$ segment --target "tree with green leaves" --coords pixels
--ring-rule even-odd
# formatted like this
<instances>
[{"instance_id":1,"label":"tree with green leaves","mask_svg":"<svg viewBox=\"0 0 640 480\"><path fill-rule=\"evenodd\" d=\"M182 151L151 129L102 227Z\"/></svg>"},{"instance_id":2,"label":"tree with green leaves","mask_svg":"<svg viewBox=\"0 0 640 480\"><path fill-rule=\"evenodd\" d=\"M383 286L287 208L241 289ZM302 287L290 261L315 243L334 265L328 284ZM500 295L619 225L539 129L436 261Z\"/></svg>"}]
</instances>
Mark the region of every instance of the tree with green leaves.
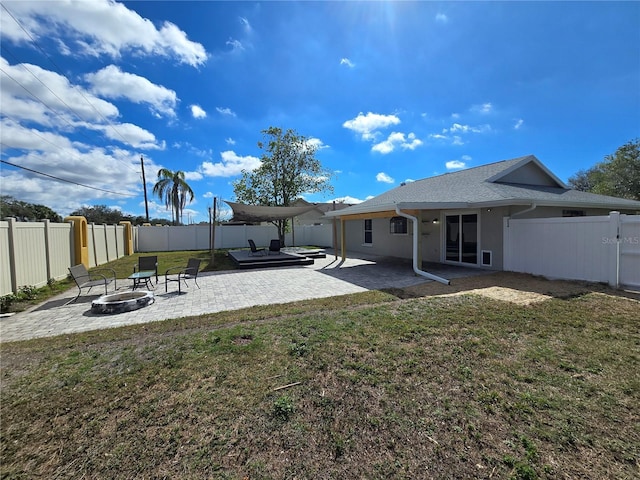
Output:
<instances>
[{"instance_id":1,"label":"tree with green leaves","mask_svg":"<svg viewBox=\"0 0 640 480\"><path fill-rule=\"evenodd\" d=\"M85 217L88 223L103 224L110 224L108 225L118 224L123 218L123 213L118 209L114 209L104 205L96 205L94 206L90 206L82 207L71 213L71 216L81 216Z\"/></svg>"},{"instance_id":2,"label":"tree with green leaves","mask_svg":"<svg viewBox=\"0 0 640 480\"><path fill-rule=\"evenodd\" d=\"M262 131L264 141L258 142L258 147L264 151L261 157L261 166L252 171L243 170L241 178L233 183L234 191L237 201L250 205L273 206L290 206L300 195L332 191L329 172L323 169L322 165L316 157L317 146L307 138L290 129L285 131L274 126ZM273 220L272 223L277 226L280 243L284 246L284 237L287 225L287 220Z\"/></svg>"},{"instance_id":3,"label":"tree with green leaves","mask_svg":"<svg viewBox=\"0 0 640 480\"><path fill-rule=\"evenodd\" d=\"M43 205L30 203L18 200L8 195L2 195L0 198L0 220L10 216L22 221L36 221L48 219L52 222L61 222L63 217L48 207Z\"/></svg>"},{"instance_id":4,"label":"tree with green leaves","mask_svg":"<svg viewBox=\"0 0 640 480\"><path fill-rule=\"evenodd\" d=\"M158 170L157 178L158 180L153 188L153 193L163 200L167 209L172 209L172 216L176 225L180 224L183 210L187 204L192 202L194 198L194 193L185 180L185 173L179 170L174 172L165 168Z\"/></svg>"},{"instance_id":5,"label":"tree with green leaves","mask_svg":"<svg viewBox=\"0 0 640 480\"><path fill-rule=\"evenodd\" d=\"M578 171L575 175L569 178L569 183L571 187L578 190L636 200L640 200L640 139L635 139L618 148L614 154L605 156L604 161L599 163L587 170Z\"/></svg>"}]
</instances>

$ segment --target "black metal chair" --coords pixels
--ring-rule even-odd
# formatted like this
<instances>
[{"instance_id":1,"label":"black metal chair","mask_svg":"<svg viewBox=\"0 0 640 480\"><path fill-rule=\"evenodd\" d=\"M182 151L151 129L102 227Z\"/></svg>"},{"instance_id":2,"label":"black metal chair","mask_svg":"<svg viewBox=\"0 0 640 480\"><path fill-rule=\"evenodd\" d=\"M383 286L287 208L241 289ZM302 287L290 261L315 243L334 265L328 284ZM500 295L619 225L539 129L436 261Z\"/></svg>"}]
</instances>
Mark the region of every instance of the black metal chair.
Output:
<instances>
[{"instance_id":1,"label":"black metal chair","mask_svg":"<svg viewBox=\"0 0 640 480\"><path fill-rule=\"evenodd\" d=\"M251 250L249 254L250 256L259 255L265 255L266 253L265 248L257 248L255 243L252 239L248 239L248 241Z\"/></svg>"},{"instance_id":2,"label":"black metal chair","mask_svg":"<svg viewBox=\"0 0 640 480\"><path fill-rule=\"evenodd\" d=\"M156 283L157 285L158 281L158 263L157 256L140 256L138 260L138 264L133 267L133 273L144 271L155 271Z\"/></svg>"},{"instance_id":3,"label":"black metal chair","mask_svg":"<svg viewBox=\"0 0 640 480\"><path fill-rule=\"evenodd\" d=\"M87 294L91 289L91 288L99 286L104 288L106 296L108 293L108 286L112 281L114 284L114 291L117 290L117 283L115 270L107 268L95 269L90 273L87 270L84 264L79 264L69 268L69 271L78 288L78 295L66 304L74 302L80 297L83 288L88 288Z\"/></svg>"},{"instance_id":4,"label":"black metal chair","mask_svg":"<svg viewBox=\"0 0 640 480\"><path fill-rule=\"evenodd\" d=\"M278 239L272 239L270 242L269 250L269 254L273 253L278 254L280 253L281 245L280 240Z\"/></svg>"},{"instance_id":5,"label":"black metal chair","mask_svg":"<svg viewBox=\"0 0 640 480\"><path fill-rule=\"evenodd\" d=\"M168 268L165 273L165 291L168 291L168 282L178 282L178 293L181 294L181 282L184 281L186 287L188 287L186 280L193 279L196 286L200 289L199 285L197 283L197 278L201 261L200 259L194 258L189 259L186 268L181 266Z\"/></svg>"}]
</instances>

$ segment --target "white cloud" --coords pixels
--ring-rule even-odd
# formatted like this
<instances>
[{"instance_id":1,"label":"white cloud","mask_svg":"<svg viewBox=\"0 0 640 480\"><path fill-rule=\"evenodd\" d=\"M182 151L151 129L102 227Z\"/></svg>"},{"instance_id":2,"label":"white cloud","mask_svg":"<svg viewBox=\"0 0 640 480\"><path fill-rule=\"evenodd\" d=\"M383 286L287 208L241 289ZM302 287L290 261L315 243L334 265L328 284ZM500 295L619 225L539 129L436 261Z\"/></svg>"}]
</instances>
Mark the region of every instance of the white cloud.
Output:
<instances>
[{"instance_id":1,"label":"white cloud","mask_svg":"<svg viewBox=\"0 0 640 480\"><path fill-rule=\"evenodd\" d=\"M484 114L488 114L492 112L493 110L493 105L489 102L488 102L478 105L473 105L470 110L477 113Z\"/></svg>"},{"instance_id":2,"label":"white cloud","mask_svg":"<svg viewBox=\"0 0 640 480\"><path fill-rule=\"evenodd\" d=\"M435 17L435 20L438 22L442 23L446 23L448 22L448 18L446 14L442 13L437 13Z\"/></svg>"},{"instance_id":3,"label":"white cloud","mask_svg":"<svg viewBox=\"0 0 640 480\"><path fill-rule=\"evenodd\" d=\"M93 121L104 122L104 117L115 119L119 114L117 107L108 101L103 100L79 86L72 85L66 77L31 64L10 65L4 58L0 56L0 80L2 84L0 91L0 99L3 112L15 119L37 122L42 125L68 127L70 122L85 121ZM40 101L35 101L33 96L37 97Z\"/></svg>"},{"instance_id":4,"label":"white cloud","mask_svg":"<svg viewBox=\"0 0 640 480\"><path fill-rule=\"evenodd\" d=\"M429 137L430 138L438 140L444 140L448 138L447 136L440 134L430 134Z\"/></svg>"},{"instance_id":5,"label":"white cloud","mask_svg":"<svg viewBox=\"0 0 640 480\"><path fill-rule=\"evenodd\" d=\"M477 126L463 125L458 123L454 123L449 129L443 129L443 133L452 133L456 132L465 133L487 133L492 130L490 125L486 124L481 125Z\"/></svg>"},{"instance_id":6,"label":"white cloud","mask_svg":"<svg viewBox=\"0 0 640 480\"><path fill-rule=\"evenodd\" d=\"M98 71L84 76L91 86L91 91L103 97L114 99L125 98L135 103L145 103L150 105L154 111L173 117L175 113L174 109L177 101L177 97L174 91L152 83L146 78L134 74L123 72L118 66L110 65Z\"/></svg>"},{"instance_id":7,"label":"white cloud","mask_svg":"<svg viewBox=\"0 0 640 480\"><path fill-rule=\"evenodd\" d=\"M204 178L202 173L200 172L184 172L185 174L185 179L189 181L196 181L200 180Z\"/></svg>"},{"instance_id":8,"label":"white cloud","mask_svg":"<svg viewBox=\"0 0 640 480\"><path fill-rule=\"evenodd\" d=\"M101 131L107 138L127 144L135 148L154 150L163 150L167 147L164 141L159 143L154 135L150 132L136 125L130 123L112 124L106 125L96 125L86 124L85 127L93 130Z\"/></svg>"},{"instance_id":9,"label":"white cloud","mask_svg":"<svg viewBox=\"0 0 640 480\"><path fill-rule=\"evenodd\" d=\"M227 40L226 45L230 47L231 51L231 53L241 52L245 50L245 48L243 44L240 40L229 38L231 39Z\"/></svg>"},{"instance_id":10,"label":"white cloud","mask_svg":"<svg viewBox=\"0 0 640 480\"><path fill-rule=\"evenodd\" d=\"M362 140L375 140L378 133L376 131L387 127L401 123L399 118L395 115L385 115L369 112L365 115L359 113L357 117L353 119L344 122L343 127L351 130L361 135Z\"/></svg>"},{"instance_id":11,"label":"white cloud","mask_svg":"<svg viewBox=\"0 0 640 480\"><path fill-rule=\"evenodd\" d=\"M446 162L445 166L447 170L456 170L463 169L466 167L466 163L462 161L458 160L453 160Z\"/></svg>"},{"instance_id":12,"label":"white cloud","mask_svg":"<svg viewBox=\"0 0 640 480\"><path fill-rule=\"evenodd\" d=\"M315 147L316 150L320 150L322 149L329 148L329 146L323 143L321 139L315 138L309 138L307 139L307 143L311 146Z\"/></svg>"},{"instance_id":13,"label":"white cloud","mask_svg":"<svg viewBox=\"0 0 640 480\"><path fill-rule=\"evenodd\" d=\"M240 17L239 20L244 30L247 34L250 34L252 32L252 28L248 19L244 17Z\"/></svg>"},{"instance_id":14,"label":"white cloud","mask_svg":"<svg viewBox=\"0 0 640 480\"><path fill-rule=\"evenodd\" d=\"M417 139L414 133L409 133L405 139L405 133L393 132L386 140L377 144L372 147L372 151L378 152L382 154L386 154L392 152L398 146L405 150L413 150L424 143L419 139Z\"/></svg>"},{"instance_id":15,"label":"white cloud","mask_svg":"<svg viewBox=\"0 0 640 480\"><path fill-rule=\"evenodd\" d=\"M232 146L236 144L236 141L233 139L229 137L230 138L225 139L225 141L228 145L232 145Z\"/></svg>"},{"instance_id":16,"label":"white cloud","mask_svg":"<svg viewBox=\"0 0 640 480\"><path fill-rule=\"evenodd\" d=\"M206 118L207 114L200 106L196 104L192 104L190 107L191 112L193 117L197 119L204 118Z\"/></svg>"},{"instance_id":17,"label":"white cloud","mask_svg":"<svg viewBox=\"0 0 640 480\"><path fill-rule=\"evenodd\" d=\"M46 205L62 215L66 215L83 205L90 198L97 203L105 204L117 199L127 198L117 193L127 194L133 197L138 196L140 191L139 153L122 150L68 145L46 151L40 151L34 148L22 155L6 158L9 162L70 181L102 189L98 190L84 187L65 182L56 181L48 177L6 168L0 169L0 180L3 195L8 195L34 203ZM157 171L157 167L150 159L144 164L152 171ZM2 125L1 132L5 136L5 125Z\"/></svg>"},{"instance_id":18,"label":"white cloud","mask_svg":"<svg viewBox=\"0 0 640 480\"><path fill-rule=\"evenodd\" d=\"M205 198L214 198L214 194L212 192L208 191L209 192L206 192L202 195L204 199Z\"/></svg>"},{"instance_id":19,"label":"white cloud","mask_svg":"<svg viewBox=\"0 0 640 480\"><path fill-rule=\"evenodd\" d=\"M524 122L524 120L522 119L517 119L515 123L513 128L516 130L519 130L522 126Z\"/></svg>"},{"instance_id":20,"label":"white cloud","mask_svg":"<svg viewBox=\"0 0 640 480\"><path fill-rule=\"evenodd\" d=\"M350 68L354 68L355 66L356 65L349 60L351 59L346 58L342 58L340 61L340 65L345 65Z\"/></svg>"},{"instance_id":21,"label":"white cloud","mask_svg":"<svg viewBox=\"0 0 640 480\"><path fill-rule=\"evenodd\" d=\"M241 174L243 170L251 171L256 169L261 165L261 161L257 157L249 156L241 157L231 150L220 153L222 161L217 163L209 162L203 162L199 170L201 171L203 175L211 177L229 177Z\"/></svg>"},{"instance_id":22,"label":"white cloud","mask_svg":"<svg viewBox=\"0 0 640 480\"><path fill-rule=\"evenodd\" d=\"M236 113L231 110L230 108L226 107L216 107L216 111L222 115L234 117L236 117Z\"/></svg>"},{"instance_id":23,"label":"white cloud","mask_svg":"<svg viewBox=\"0 0 640 480\"><path fill-rule=\"evenodd\" d=\"M205 63L207 59L207 53L202 44L188 40L186 33L170 22L164 22L159 28L150 20L129 9L123 4L108 0L93 0L89 2L11 2L7 8L11 13L29 32L32 37L36 38L50 36L58 38L58 44L64 46L61 52L72 52L95 56L107 55L116 58L127 51L140 56L159 56L173 58L180 62L196 67ZM0 18L0 30L2 37L14 41L29 41L29 36L17 26L11 16L2 14Z\"/></svg>"},{"instance_id":24,"label":"white cloud","mask_svg":"<svg viewBox=\"0 0 640 480\"><path fill-rule=\"evenodd\" d=\"M376 180L379 182L385 183L389 183L390 184L395 182L395 180L384 172L381 172L376 175Z\"/></svg>"},{"instance_id":25,"label":"white cloud","mask_svg":"<svg viewBox=\"0 0 640 480\"><path fill-rule=\"evenodd\" d=\"M348 196L342 196L344 197L339 197L334 199L333 201L337 203L352 204L358 204L363 202L363 200L354 197Z\"/></svg>"}]
</instances>

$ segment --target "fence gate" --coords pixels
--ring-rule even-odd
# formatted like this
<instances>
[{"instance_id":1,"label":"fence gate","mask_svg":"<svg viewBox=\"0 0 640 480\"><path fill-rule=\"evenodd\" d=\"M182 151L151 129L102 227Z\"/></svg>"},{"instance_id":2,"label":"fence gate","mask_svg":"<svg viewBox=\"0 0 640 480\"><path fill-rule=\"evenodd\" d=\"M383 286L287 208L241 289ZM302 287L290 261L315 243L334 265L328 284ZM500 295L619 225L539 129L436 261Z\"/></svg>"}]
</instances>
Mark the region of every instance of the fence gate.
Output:
<instances>
[{"instance_id":1,"label":"fence gate","mask_svg":"<svg viewBox=\"0 0 640 480\"><path fill-rule=\"evenodd\" d=\"M640 288L640 216L620 215L619 252L619 283L622 285Z\"/></svg>"}]
</instances>

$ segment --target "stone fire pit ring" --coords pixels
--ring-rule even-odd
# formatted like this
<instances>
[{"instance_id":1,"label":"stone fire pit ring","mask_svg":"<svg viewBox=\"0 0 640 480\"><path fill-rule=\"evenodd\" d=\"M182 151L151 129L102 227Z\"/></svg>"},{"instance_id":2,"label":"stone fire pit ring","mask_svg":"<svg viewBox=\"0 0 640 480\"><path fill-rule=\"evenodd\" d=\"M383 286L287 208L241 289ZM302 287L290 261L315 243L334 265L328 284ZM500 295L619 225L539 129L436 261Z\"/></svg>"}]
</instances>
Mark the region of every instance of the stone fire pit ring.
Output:
<instances>
[{"instance_id":1,"label":"stone fire pit ring","mask_svg":"<svg viewBox=\"0 0 640 480\"><path fill-rule=\"evenodd\" d=\"M153 292L140 290L135 291L103 295L96 300L92 301L91 308L91 313L102 314L112 314L123 313L145 307L155 301Z\"/></svg>"}]
</instances>

